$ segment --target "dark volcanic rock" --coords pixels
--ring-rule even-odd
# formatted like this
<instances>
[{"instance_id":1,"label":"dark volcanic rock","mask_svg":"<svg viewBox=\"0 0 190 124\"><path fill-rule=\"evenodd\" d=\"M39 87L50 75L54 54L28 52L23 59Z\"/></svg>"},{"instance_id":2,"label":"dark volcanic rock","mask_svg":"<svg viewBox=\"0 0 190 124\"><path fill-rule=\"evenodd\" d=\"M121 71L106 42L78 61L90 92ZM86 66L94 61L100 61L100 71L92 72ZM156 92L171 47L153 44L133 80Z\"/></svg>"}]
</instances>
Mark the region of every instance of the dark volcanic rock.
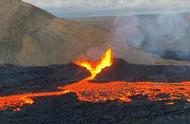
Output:
<instances>
[{"instance_id":1,"label":"dark volcanic rock","mask_svg":"<svg viewBox=\"0 0 190 124\"><path fill-rule=\"evenodd\" d=\"M22 111L16 112L8 111L0 111L0 120L1 124L90 124L129 124L127 123L136 124L151 124L149 123L160 124L162 123L167 124L188 124L190 115L189 110L183 109L186 103L182 103L171 106L166 105L161 103L155 103L137 104L139 105L133 104L129 104L116 102L96 103L91 103L81 102L77 100L75 94L69 94L65 95L52 97L37 98L34 104L29 106L23 106ZM153 121L156 120L156 122Z\"/></svg>"},{"instance_id":2,"label":"dark volcanic rock","mask_svg":"<svg viewBox=\"0 0 190 124\"><path fill-rule=\"evenodd\" d=\"M101 81L105 82L110 81L148 81L169 82L173 82L190 81L190 66L183 66L165 65L140 65L130 64L125 61L121 59L115 59L113 64L111 67L107 68L106 68L100 73L96 76L95 81L96 82Z\"/></svg>"},{"instance_id":3,"label":"dark volcanic rock","mask_svg":"<svg viewBox=\"0 0 190 124\"><path fill-rule=\"evenodd\" d=\"M88 71L85 69L76 65L71 63L72 64L64 65L53 65L40 67L40 66L27 67L11 65L1 65L0 68L0 83L20 83L25 82L23 83L36 82L46 83L51 82L69 82L78 81L90 75Z\"/></svg>"},{"instance_id":4,"label":"dark volcanic rock","mask_svg":"<svg viewBox=\"0 0 190 124\"><path fill-rule=\"evenodd\" d=\"M1 65L0 68L0 96L13 94L18 93L38 92L41 91L41 92L46 91L53 91L57 89L57 87L67 85L76 82L85 78L89 76L90 74L86 69L71 63L72 64L64 65L56 65L44 66L40 67L40 66L27 67L11 65Z\"/></svg>"}]
</instances>

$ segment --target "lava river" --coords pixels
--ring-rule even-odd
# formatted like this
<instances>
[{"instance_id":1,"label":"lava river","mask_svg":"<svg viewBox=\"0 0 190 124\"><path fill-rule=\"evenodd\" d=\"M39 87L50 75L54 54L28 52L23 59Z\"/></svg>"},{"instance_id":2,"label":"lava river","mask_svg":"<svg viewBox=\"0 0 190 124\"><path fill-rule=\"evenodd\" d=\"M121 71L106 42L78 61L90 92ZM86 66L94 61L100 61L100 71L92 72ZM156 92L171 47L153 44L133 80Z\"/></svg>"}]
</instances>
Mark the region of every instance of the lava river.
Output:
<instances>
[{"instance_id":1,"label":"lava river","mask_svg":"<svg viewBox=\"0 0 190 124\"><path fill-rule=\"evenodd\" d=\"M91 73L91 77L89 77L85 79L75 83L66 86L62 86L58 87L58 90L53 92L46 92L30 93L14 95L5 96L1 96L0 99L0 109L1 111L9 109L13 109L15 111L20 111L22 106L26 105L30 105L34 103L35 98L39 97L54 96L62 95L70 93L75 93L80 101L97 103L101 102L112 101L131 102L134 100L132 96L137 96L139 95L146 96L146 100L155 102L158 101L167 101L166 104L175 104L175 101L181 99L179 100L184 100L188 102L190 102L190 82L169 83L163 82L120 82L98 83L93 83L88 81L91 80L104 68L112 65L112 54L111 49L108 49L105 54L99 62L77 61L79 60L75 61L76 64L87 68ZM163 98L163 94L165 94L164 96Z\"/></svg>"}]
</instances>

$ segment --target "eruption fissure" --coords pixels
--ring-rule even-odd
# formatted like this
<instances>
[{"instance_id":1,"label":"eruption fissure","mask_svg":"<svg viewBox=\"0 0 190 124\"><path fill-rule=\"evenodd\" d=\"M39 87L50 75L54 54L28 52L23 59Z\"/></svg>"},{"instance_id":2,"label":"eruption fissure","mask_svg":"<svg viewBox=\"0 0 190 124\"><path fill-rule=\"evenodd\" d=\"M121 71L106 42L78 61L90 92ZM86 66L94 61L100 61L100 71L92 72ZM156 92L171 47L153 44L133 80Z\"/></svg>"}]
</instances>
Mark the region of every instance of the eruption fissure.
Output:
<instances>
[{"instance_id":1,"label":"eruption fissure","mask_svg":"<svg viewBox=\"0 0 190 124\"><path fill-rule=\"evenodd\" d=\"M101 62L93 62L85 61L77 60L75 63L80 66L84 67L90 71L91 75L92 76L87 79L94 79L97 74L101 72L101 70L112 65L112 53L111 49L108 49L104 55L103 56L101 60L99 61Z\"/></svg>"},{"instance_id":2,"label":"eruption fissure","mask_svg":"<svg viewBox=\"0 0 190 124\"><path fill-rule=\"evenodd\" d=\"M183 100L187 102L190 102L190 82L169 83L161 82L121 82L117 81L105 83L94 83L87 81L89 80L93 80L97 74L101 72L103 68L109 67L113 64L112 57L112 53L111 49L108 49L105 54L99 62L81 61L77 61L75 62L76 64L86 68L87 69L91 72L91 76L78 82L65 86L60 86L57 91L51 92L46 92L30 93L14 95L5 96L1 96L0 99L0 110L3 110L12 109L15 111L21 111L20 107L27 105L30 105L34 103L34 98L39 97L56 96L63 95L69 93L75 93L80 101L97 103L99 102L114 101L131 102L134 100L133 96L141 96L146 100L154 102L165 101L167 105L170 105L175 104L176 100ZM141 99L136 99L139 100L143 100Z\"/></svg>"}]
</instances>

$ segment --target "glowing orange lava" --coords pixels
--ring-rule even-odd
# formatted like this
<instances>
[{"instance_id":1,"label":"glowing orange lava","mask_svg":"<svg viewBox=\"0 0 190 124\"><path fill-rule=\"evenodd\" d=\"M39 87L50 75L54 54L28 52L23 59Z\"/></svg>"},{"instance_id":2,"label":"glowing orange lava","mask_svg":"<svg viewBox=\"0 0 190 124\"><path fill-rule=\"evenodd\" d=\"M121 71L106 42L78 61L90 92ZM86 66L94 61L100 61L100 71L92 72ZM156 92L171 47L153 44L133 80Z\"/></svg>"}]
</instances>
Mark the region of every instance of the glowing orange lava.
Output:
<instances>
[{"instance_id":1,"label":"glowing orange lava","mask_svg":"<svg viewBox=\"0 0 190 124\"><path fill-rule=\"evenodd\" d=\"M166 101L170 104L174 103L175 100L180 100L178 99L184 100L188 102L190 102L190 82L173 83L147 82L119 82L99 83L91 83L86 80L85 80L80 81L80 82L63 87L59 87L59 89L66 90L75 93L80 101L93 102L98 102L115 101L119 101L128 102L132 101L131 97L138 95L142 95L147 96L147 100L152 101L161 101L165 100ZM165 93L166 97L161 96Z\"/></svg>"},{"instance_id":2,"label":"glowing orange lava","mask_svg":"<svg viewBox=\"0 0 190 124\"><path fill-rule=\"evenodd\" d=\"M20 109L17 107L21 107L25 105L30 105L34 103L34 98L39 97L55 96L62 95L67 93L70 91L68 91L64 90L66 91L61 91L49 92L33 93L29 93L16 95L12 95L0 97L0 110L5 110L9 108L14 108L16 112L18 110Z\"/></svg>"},{"instance_id":3,"label":"glowing orange lava","mask_svg":"<svg viewBox=\"0 0 190 124\"><path fill-rule=\"evenodd\" d=\"M57 88L60 90L53 92L31 93L26 94L14 95L0 97L0 110L6 110L10 108L12 109L13 108L15 112L20 111L20 107L24 106L25 105L30 105L34 103L34 98L39 97L54 96L63 95L69 93L75 93L80 101L91 102L96 103L110 101L114 101L131 102L133 101L132 97L136 95L142 95L147 96L147 100L150 101L154 102L161 101L166 101L167 106L168 105L174 105L176 100L183 100L187 102L190 102L190 82L173 83L169 83L147 82L121 82L99 83L94 83L88 82L86 79L79 82L73 84ZM162 97L162 93L167 95L166 97Z\"/></svg>"},{"instance_id":4,"label":"glowing orange lava","mask_svg":"<svg viewBox=\"0 0 190 124\"><path fill-rule=\"evenodd\" d=\"M79 60L74 63L80 66L84 67L90 71L91 75L92 76L87 79L94 79L97 74L101 72L101 70L105 68L106 67L108 67L112 65L112 53L111 49L108 49L104 55L103 55L102 59L98 62L94 63L96 62L84 61Z\"/></svg>"},{"instance_id":5,"label":"glowing orange lava","mask_svg":"<svg viewBox=\"0 0 190 124\"><path fill-rule=\"evenodd\" d=\"M0 99L0 110L6 110L10 108L11 109L16 112L22 110L19 108L25 105L30 105L34 103L34 98L39 97L54 96L63 95L69 93L75 93L80 101L91 102L97 103L98 102L115 101L130 102L134 100L132 97L137 95L141 95L146 96L146 100L154 102L161 101L166 101L166 105L171 105L175 104L176 100L183 100L187 102L190 102L190 82L169 83L163 82L120 82L98 83L92 83L87 80L92 79L104 68L112 65L112 58L111 53L112 55L111 49L108 49L103 57L101 61L94 64L90 62L84 61L77 61L76 64L80 65L87 68L91 73L91 77L85 79L70 85L64 86L60 86L57 91L52 92L30 93L14 95L5 96L1 96Z\"/></svg>"}]
</instances>

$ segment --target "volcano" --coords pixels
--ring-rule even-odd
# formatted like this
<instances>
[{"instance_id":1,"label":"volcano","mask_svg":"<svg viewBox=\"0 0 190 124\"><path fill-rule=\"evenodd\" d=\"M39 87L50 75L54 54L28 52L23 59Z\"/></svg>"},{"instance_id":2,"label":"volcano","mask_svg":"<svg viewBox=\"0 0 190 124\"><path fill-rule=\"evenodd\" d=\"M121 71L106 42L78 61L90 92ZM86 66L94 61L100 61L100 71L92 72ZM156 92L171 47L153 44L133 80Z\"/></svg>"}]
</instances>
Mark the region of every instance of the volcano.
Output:
<instances>
[{"instance_id":1,"label":"volcano","mask_svg":"<svg viewBox=\"0 0 190 124\"><path fill-rule=\"evenodd\" d=\"M0 124L90 124L148 124L152 123L159 124L190 124L190 73L189 58L180 58L171 51L166 52L167 56L161 56L159 51L149 51L146 46L149 41L142 44L145 49L139 49L126 43L124 52L121 44L119 45L120 53L128 53L123 57L124 59L115 57L112 49L108 47L107 42L115 40L108 36L114 19L104 22L100 21L96 22L87 20L86 21L78 20L70 20L58 18L51 14L41 9L20 0L0 0L0 32L0 64ZM98 48L105 48L106 46L107 50L98 52L102 52L102 57L92 60L87 57L84 61L80 55L86 54L93 49L96 53ZM157 15L138 15L144 21L160 17ZM166 39L171 39L167 35L162 42ZM189 54L182 51L180 54ZM184 15L189 17L188 13Z\"/></svg>"},{"instance_id":2,"label":"volcano","mask_svg":"<svg viewBox=\"0 0 190 124\"><path fill-rule=\"evenodd\" d=\"M150 66L142 66L138 65L134 66L130 65L126 62L116 58L113 62L112 49L108 49L99 61L90 61L78 60L73 62L80 67L79 69L86 68L86 71L89 71L91 76L89 76L75 83L69 84L65 86L59 86L57 91L41 92L37 92L14 95L4 96L0 97L0 109L5 110L9 108L13 108L13 110L20 110L19 106L21 107L25 105L34 103L34 98L38 97L57 96L66 94L71 93L75 93L80 101L89 102L95 102L95 103L99 102L114 101L131 102L133 96L139 95L143 95L147 96L148 101L164 101L168 104L175 104L177 100L184 100L188 102L190 101L190 94L189 96L190 88L190 82L188 81L179 82L180 79L177 78L178 73L174 73L169 69L176 69L178 72L180 68L184 70L185 67L173 67L168 66L164 67ZM169 71L165 71L165 75L168 75L168 79L172 76L176 76L176 82L170 82L161 80L159 73L165 70ZM107 80L107 83L96 83L97 80L103 81ZM168 96L162 99L159 94L164 94ZM188 71L184 71L184 75L188 75ZM182 79L189 80L188 76ZM77 72L75 71L71 71L71 74ZM135 78L139 75L142 75L138 78ZM157 78L150 78L157 76ZM129 76L131 78L125 78ZM124 80L126 81L119 81Z\"/></svg>"},{"instance_id":3,"label":"volcano","mask_svg":"<svg viewBox=\"0 0 190 124\"><path fill-rule=\"evenodd\" d=\"M6 123L10 116L12 118L10 123L24 123L27 121L34 123L52 123L57 122L61 124L62 122L67 123L80 123L77 121L88 123L93 120L95 124L100 122L105 123L114 123L118 120L120 124L128 121L136 123L141 123L141 120L146 123L150 122L152 118L161 117L163 121L167 117L171 117L176 119L175 116L178 115L184 117L184 114L189 112L190 93L190 84L188 76L189 74L189 67L185 66L158 66L138 65L130 64L123 60L113 58L111 49L107 49L107 50L100 60L95 61L78 59L72 63L67 65L55 65L44 67L25 67L9 65L2 65L0 68L0 72L5 75L0 78L6 77L14 83L6 83L7 80L1 84L1 88L6 87L7 91L1 91L0 102L0 120ZM39 120L39 115L46 119ZM162 78L162 75L166 75L168 78ZM25 76L31 77L33 74L32 78L28 78ZM42 114L47 111L46 115ZM57 112L62 113L55 115ZM178 77L179 71L181 75ZM157 120L158 124L161 120Z\"/></svg>"}]
</instances>

